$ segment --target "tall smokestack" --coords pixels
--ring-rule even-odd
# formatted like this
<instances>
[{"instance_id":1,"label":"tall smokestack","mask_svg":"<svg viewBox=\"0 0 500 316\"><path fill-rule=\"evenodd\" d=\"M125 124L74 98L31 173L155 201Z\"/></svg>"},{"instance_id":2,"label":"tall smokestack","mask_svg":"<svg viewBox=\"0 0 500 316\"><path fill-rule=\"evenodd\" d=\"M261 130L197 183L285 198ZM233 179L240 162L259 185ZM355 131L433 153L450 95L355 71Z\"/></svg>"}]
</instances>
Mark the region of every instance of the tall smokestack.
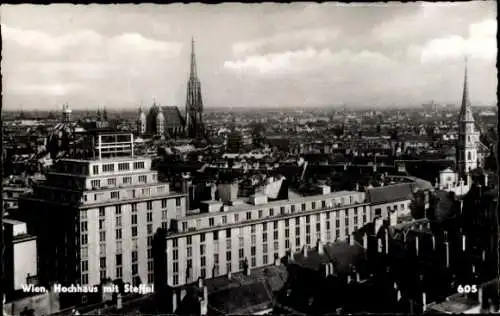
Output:
<instances>
[{"instance_id":1,"label":"tall smokestack","mask_svg":"<svg viewBox=\"0 0 500 316\"><path fill-rule=\"evenodd\" d=\"M446 263L446 267L448 268L450 263L449 244L446 240L446 242L444 242L445 248Z\"/></svg>"}]
</instances>

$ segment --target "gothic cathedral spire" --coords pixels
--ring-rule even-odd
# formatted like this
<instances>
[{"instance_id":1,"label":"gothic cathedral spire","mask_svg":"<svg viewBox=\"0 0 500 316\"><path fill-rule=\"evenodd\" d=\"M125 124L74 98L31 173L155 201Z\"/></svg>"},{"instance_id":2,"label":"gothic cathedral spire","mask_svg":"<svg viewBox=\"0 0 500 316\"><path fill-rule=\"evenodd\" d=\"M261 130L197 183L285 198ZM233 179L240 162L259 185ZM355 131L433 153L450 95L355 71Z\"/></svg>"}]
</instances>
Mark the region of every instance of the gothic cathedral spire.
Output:
<instances>
[{"instance_id":1,"label":"gothic cathedral spire","mask_svg":"<svg viewBox=\"0 0 500 316\"><path fill-rule=\"evenodd\" d=\"M471 103L469 97L467 65L467 57L465 63L464 83L462 99L458 125L457 156L457 167L460 178L465 178L470 171L478 167L478 161L480 160L478 156L479 132L475 127L474 116L473 118Z\"/></svg>"},{"instance_id":2,"label":"gothic cathedral spire","mask_svg":"<svg viewBox=\"0 0 500 316\"><path fill-rule=\"evenodd\" d=\"M200 138L203 134L203 122L202 118L203 114L203 102L201 92L201 85L197 73L197 67L196 62L194 38L192 38L191 45L191 57L190 72L187 87L186 110L186 128L187 136L191 138Z\"/></svg>"}]
</instances>

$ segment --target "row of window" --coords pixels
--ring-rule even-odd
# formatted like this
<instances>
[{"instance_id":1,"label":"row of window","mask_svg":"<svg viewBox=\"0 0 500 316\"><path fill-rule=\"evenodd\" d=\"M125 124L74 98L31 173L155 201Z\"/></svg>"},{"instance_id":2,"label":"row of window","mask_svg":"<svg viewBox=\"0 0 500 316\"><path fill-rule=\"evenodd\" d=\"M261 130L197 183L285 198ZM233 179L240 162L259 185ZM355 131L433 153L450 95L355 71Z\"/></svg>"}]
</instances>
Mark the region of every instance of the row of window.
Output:
<instances>
[{"instance_id":1,"label":"row of window","mask_svg":"<svg viewBox=\"0 0 500 316\"><path fill-rule=\"evenodd\" d=\"M118 165L117 171L126 171L131 170L131 166L130 162L124 162L116 164ZM110 163L108 164L103 164L102 167L102 172L114 172L115 170L115 163ZM132 165L133 170L144 169L145 167L145 162L143 161L136 161L138 162L133 162ZM99 165L93 165L93 174L95 175L99 174Z\"/></svg>"},{"instance_id":2,"label":"row of window","mask_svg":"<svg viewBox=\"0 0 500 316\"><path fill-rule=\"evenodd\" d=\"M265 218L264 210L259 210L257 213L257 218L255 218L255 211L247 211L245 214L245 219L242 221L247 221ZM190 229L198 229L202 228L202 219L198 219L194 222L195 226L190 228L190 222L186 221L182 222L182 231L187 231ZM228 225L228 215L221 215L220 220L222 225ZM216 226L215 217L210 217L208 220L209 227L212 227ZM233 223L240 223L240 213L233 214ZM269 217L275 216L275 211L273 207L268 210ZM280 215L286 214L286 209L283 205L280 209ZM291 205L291 213L296 212L295 205ZM302 204L301 208L302 212L306 210L306 204ZM315 202L312 202L312 210L315 210L316 208ZM322 201L322 208L326 206L326 201ZM369 212L369 208L364 208L364 212L367 213ZM306 217L306 222L309 222L309 214ZM325 214L329 217L331 212ZM356 216L357 210L353 212ZM318 221L320 215L317 213ZM219 219L219 217L216 218Z\"/></svg>"},{"instance_id":3,"label":"row of window","mask_svg":"<svg viewBox=\"0 0 500 316\"><path fill-rule=\"evenodd\" d=\"M353 212L348 214L345 218L345 225L348 226L350 222L350 218L349 215L352 216L353 222L354 225L358 225L358 211ZM369 210L367 207L363 212L363 223L367 223ZM326 223L328 227L330 224L331 216L332 212L328 212L326 215ZM210 227L214 227L214 218L209 218L209 223ZM306 224L310 223L311 219L310 215L306 215L305 220ZM300 225L300 217L295 217L295 225ZM187 222L182 222L182 229L187 231ZM223 223L227 224L227 216L223 214L222 219ZM262 230L266 232L268 223L264 223L262 226ZM231 236L231 229L226 229L226 236L229 237ZM321 219L320 214L316 214L316 221L320 223ZM218 231L213 232L214 236L214 240L218 240ZM289 227L289 223L290 219L287 219L284 221L285 227ZM274 229L277 229L278 225L278 221L274 221L273 224ZM339 227L340 225L340 219L336 217L336 226ZM192 241L191 236L187 236L188 244ZM255 225L251 225L251 231L254 232L255 230ZM239 214L234 214L235 221L237 221ZM242 227L239 229L242 230L241 234L244 234L243 230L246 228ZM199 235L204 239L204 233ZM403 203L401 207L404 207Z\"/></svg>"},{"instance_id":4,"label":"row of window","mask_svg":"<svg viewBox=\"0 0 500 316\"><path fill-rule=\"evenodd\" d=\"M125 177L115 178L108 178L105 180L97 179L91 180L91 187L94 189L98 189L102 187L113 186L117 186L117 182L123 185L131 185L132 183L132 176L123 176ZM138 183L140 183L144 184L148 182L148 176L146 175L141 175L137 176ZM153 174L152 177L152 181L156 181L157 176ZM117 179L121 179L121 183L117 180Z\"/></svg>"}]
</instances>

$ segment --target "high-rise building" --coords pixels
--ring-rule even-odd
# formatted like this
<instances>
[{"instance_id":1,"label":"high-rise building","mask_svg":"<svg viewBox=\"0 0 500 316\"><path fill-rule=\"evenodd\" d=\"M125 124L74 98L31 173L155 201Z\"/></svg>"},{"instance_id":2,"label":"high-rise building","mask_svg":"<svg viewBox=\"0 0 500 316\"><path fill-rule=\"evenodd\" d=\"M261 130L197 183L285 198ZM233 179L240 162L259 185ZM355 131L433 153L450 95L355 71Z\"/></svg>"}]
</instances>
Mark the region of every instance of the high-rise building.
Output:
<instances>
[{"instance_id":1,"label":"high-rise building","mask_svg":"<svg viewBox=\"0 0 500 316\"><path fill-rule=\"evenodd\" d=\"M195 138L199 138L203 136L203 103L201 91L201 85L197 73L196 59L195 52L194 43L194 39L192 40L191 62L190 69L190 73L187 88L186 111L186 129L188 137Z\"/></svg>"},{"instance_id":2,"label":"high-rise building","mask_svg":"<svg viewBox=\"0 0 500 316\"><path fill-rule=\"evenodd\" d=\"M46 175L46 181L36 186L32 195L20 198L19 217L27 223L29 232L38 237L38 249L39 277L41 284L48 285L51 281L66 284L97 285L104 279L120 279L126 282L153 282L153 268L152 243L153 233L160 227L166 228L175 223L175 219L184 217L186 212L186 196L170 191L169 184L158 181L157 171L151 170L151 158L134 156L134 142L132 133L108 132L91 135L94 153L90 159L60 159Z\"/></svg>"}]
</instances>

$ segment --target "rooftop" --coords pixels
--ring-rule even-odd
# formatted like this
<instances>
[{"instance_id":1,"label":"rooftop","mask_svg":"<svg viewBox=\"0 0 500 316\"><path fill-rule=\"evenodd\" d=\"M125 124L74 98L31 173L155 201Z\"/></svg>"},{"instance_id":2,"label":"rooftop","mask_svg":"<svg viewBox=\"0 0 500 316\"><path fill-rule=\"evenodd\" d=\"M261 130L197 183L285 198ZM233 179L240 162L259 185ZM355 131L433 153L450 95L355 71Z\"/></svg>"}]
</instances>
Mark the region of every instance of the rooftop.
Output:
<instances>
[{"instance_id":1,"label":"rooftop","mask_svg":"<svg viewBox=\"0 0 500 316\"><path fill-rule=\"evenodd\" d=\"M323 245L323 254L319 254L316 247L307 249L307 256L304 256L303 251L298 252L293 255L293 264L312 270L319 271L322 264L329 263L335 263L335 269L338 274L344 274L348 272L351 265L356 266L358 262L363 260L365 256L365 250L357 243L353 246L343 241L339 241L334 243L328 243Z\"/></svg>"}]
</instances>

